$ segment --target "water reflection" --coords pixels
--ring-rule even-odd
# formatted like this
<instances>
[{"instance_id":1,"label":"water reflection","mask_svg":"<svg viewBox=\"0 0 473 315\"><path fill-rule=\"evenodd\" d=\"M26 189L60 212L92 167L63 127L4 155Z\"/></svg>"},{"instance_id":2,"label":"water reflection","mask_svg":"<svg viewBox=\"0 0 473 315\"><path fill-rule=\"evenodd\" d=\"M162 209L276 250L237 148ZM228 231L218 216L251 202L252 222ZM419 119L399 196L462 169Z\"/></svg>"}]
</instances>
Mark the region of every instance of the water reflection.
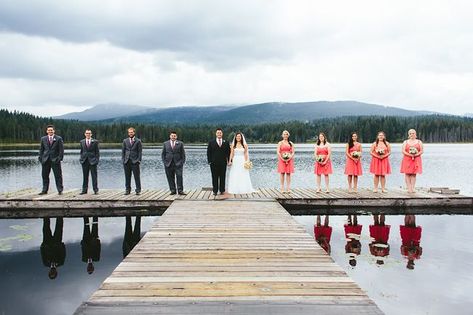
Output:
<instances>
[{"instance_id":1,"label":"water reflection","mask_svg":"<svg viewBox=\"0 0 473 315\"><path fill-rule=\"evenodd\" d=\"M383 265L386 259L390 252L390 247L388 243L390 230L390 225L385 224L385 214L374 214L373 217L373 224L369 226L369 230L371 239L371 243L369 245L370 252L376 260L376 265Z\"/></svg>"},{"instance_id":2,"label":"water reflection","mask_svg":"<svg viewBox=\"0 0 473 315\"><path fill-rule=\"evenodd\" d=\"M315 239L320 246L329 254L331 253L331 248L330 243L332 232L332 228L329 224L329 217L327 214L325 217L323 225L321 223L321 216L317 214L316 221L316 222L314 226L314 231Z\"/></svg>"},{"instance_id":3,"label":"water reflection","mask_svg":"<svg viewBox=\"0 0 473 315\"><path fill-rule=\"evenodd\" d=\"M361 254L361 239L362 225L358 224L358 220L357 215L348 215L347 222L344 226L344 230L346 241L345 249L345 253L348 255L349 263L352 267L355 267L357 263L357 256Z\"/></svg>"},{"instance_id":4,"label":"water reflection","mask_svg":"<svg viewBox=\"0 0 473 315\"><path fill-rule=\"evenodd\" d=\"M132 230L132 217L130 216L126 216L126 220L125 231L122 248L123 250L123 258L125 258L138 243L141 239L141 216L136 216L135 221L134 227Z\"/></svg>"},{"instance_id":5,"label":"water reflection","mask_svg":"<svg viewBox=\"0 0 473 315\"><path fill-rule=\"evenodd\" d=\"M400 233L402 244L400 249L403 256L407 259L407 263L406 268L413 270L415 266L415 260L419 259L422 254L422 248L420 245L422 230L422 226L416 226L416 220L415 215L405 215L404 225L400 225Z\"/></svg>"},{"instance_id":6,"label":"water reflection","mask_svg":"<svg viewBox=\"0 0 473 315\"><path fill-rule=\"evenodd\" d=\"M98 233L98 217L94 217L90 224L88 216L83 218L84 221L83 234L81 242L82 262L88 263L86 269L88 274L92 274L95 270L93 262L97 262L100 261L101 245Z\"/></svg>"},{"instance_id":7,"label":"water reflection","mask_svg":"<svg viewBox=\"0 0 473 315\"><path fill-rule=\"evenodd\" d=\"M50 225L50 218L43 218L43 241L40 247L41 256L43 265L49 268L48 275L50 279L55 279L58 274L58 267L64 265L66 254L66 248L64 242L62 241L63 235L63 218L56 218L56 222L54 232L54 234L52 233Z\"/></svg>"}]
</instances>

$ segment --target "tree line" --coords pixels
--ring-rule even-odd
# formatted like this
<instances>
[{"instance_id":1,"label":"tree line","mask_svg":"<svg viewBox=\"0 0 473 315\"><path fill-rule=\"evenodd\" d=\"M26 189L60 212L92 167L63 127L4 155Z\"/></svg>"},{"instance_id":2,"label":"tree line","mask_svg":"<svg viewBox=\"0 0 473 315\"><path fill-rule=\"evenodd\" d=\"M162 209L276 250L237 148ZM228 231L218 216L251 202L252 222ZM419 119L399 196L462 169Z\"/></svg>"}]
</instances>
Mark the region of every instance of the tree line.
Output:
<instances>
[{"instance_id":1,"label":"tree line","mask_svg":"<svg viewBox=\"0 0 473 315\"><path fill-rule=\"evenodd\" d=\"M252 125L230 124L217 126L213 124L169 125L147 123L103 122L88 122L40 117L27 113L0 109L0 143L6 144L23 143L37 143L41 136L45 135L45 129L48 124L54 124L57 134L63 137L65 142L72 143L83 139L84 129L91 129L96 139L106 143L120 143L127 135L127 128L131 126L136 127L137 135L146 143L160 143L168 139L170 129L176 131L180 139L187 143L204 143L213 137L216 127L222 128L227 138L231 139L235 131L243 132L248 142L259 143L275 143L280 140L281 131L288 130L291 134L291 141L299 143L314 141L317 134L322 131L327 135L330 142L338 143L347 141L351 132L356 130L362 142L371 142L375 140L377 132L381 130L385 132L389 141L394 142L399 142L407 138L408 129L413 128L417 130L418 137L424 141L432 143L455 142L473 142L473 118L443 115L431 115L408 117L382 116L350 116L316 120L309 122L292 121Z\"/></svg>"}]
</instances>

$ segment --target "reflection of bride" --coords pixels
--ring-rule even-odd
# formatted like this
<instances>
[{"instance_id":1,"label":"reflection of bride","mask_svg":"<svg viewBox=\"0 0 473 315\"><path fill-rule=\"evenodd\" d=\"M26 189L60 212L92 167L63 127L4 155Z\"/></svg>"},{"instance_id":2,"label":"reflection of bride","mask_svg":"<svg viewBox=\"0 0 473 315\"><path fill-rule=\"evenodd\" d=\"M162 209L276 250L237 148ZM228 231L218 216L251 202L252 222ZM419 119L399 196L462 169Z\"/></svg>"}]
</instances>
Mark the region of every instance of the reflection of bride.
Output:
<instances>
[{"instance_id":1,"label":"reflection of bride","mask_svg":"<svg viewBox=\"0 0 473 315\"><path fill-rule=\"evenodd\" d=\"M251 193L255 191L252 186L251 182L249 169L244 168L245 161L249 161L248 152L248 146L242 133L237 132L232 142L231 148L230 161L230 166L228 186L228 192L232 194L238 194Z\"/></svg>"}]
</instances>

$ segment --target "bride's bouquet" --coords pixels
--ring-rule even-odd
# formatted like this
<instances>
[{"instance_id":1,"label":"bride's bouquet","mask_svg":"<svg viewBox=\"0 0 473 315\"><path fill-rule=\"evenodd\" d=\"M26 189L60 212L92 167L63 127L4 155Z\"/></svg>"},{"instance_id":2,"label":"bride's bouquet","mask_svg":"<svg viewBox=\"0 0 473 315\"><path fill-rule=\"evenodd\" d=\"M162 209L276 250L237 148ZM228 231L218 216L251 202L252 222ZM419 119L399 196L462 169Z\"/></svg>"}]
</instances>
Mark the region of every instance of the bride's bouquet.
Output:
<instances>
[{"instance_id":1,"label":"bride's bouquet","mask_svg":"<svg viewBox=\"0 0 473 315\"><path fill-rule=\"evenodd\" d=\"M249 161L245 161L244 164L244 168L249 170L253 168L253 164L252 162L248 160Z\"/></svg>"}]
</instances>

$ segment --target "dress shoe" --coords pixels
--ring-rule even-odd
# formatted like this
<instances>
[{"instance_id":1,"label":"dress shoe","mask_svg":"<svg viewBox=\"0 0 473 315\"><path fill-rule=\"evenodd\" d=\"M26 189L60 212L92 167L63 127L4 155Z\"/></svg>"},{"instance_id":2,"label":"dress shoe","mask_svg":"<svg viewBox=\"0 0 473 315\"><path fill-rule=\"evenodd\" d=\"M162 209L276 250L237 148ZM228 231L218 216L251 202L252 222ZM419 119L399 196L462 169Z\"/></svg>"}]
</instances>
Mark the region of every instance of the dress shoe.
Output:
<instances>
[{"instance_id":1,"label":"dress shoe","mask_svg":"<svg viewBox=\"0 0 473 315\"><path fill-rule=\"evenodd\" d=\"M170 195L176 195L176 192L175 191L171 191Z\"/></svg>"},{"instance_id":2,"label":"dress shoe","mask_svg":"<svg viewBox=\"0 0 473 315\"><path fill-rule=\"evenodd\" d=\"M188 194L182 191L177 194L182 195L186 195Z\"/></svg>"},{"instance_id":3,"label":"dress shoe","mask_svg":"<svg viewBox=\"0 0 473 315\"><path fill-rule=\"evenodd\" d=\"M94 195L98 195L98 190L96 191L94 191Z\"/></svg>"},{"instance_id":4,"label":"dress shoe","mask_svg":"<svg viewBox=\"0 0 473 315\"><path fill-rule=\"evenodd\" d=\"M58 195L62 195L64 193L62 191L58 191Z\"/></svg>"},{"instance_id":5,"label":"dress shoe","mask_svg":"<svg viewBox=\"0 0 473 315\"><path fill-rule=\"evenodd\" d=\"M125 195L129 195L130 193L130 191L125 191Z\"/></svg>"},{"instance_id":6,"label":"dress shoe","mask_svg":"<svg viewBox=\"0 0 473 315\"><path fill-rule=\"evenodd\" d=\"M87 191L82 191L78 194L82 195L87 194Z\"/></svg>"},{"instance_id":7,"label":"dress shoe","mask_svg":"<svg viewBox=\"0 0 473 315\"><path fill-rule=\"evenodd\" d=\"M215 192L212 194L215 196L217 196L217 193Z\"/></svg>"},{"instance_id":8,"label":"dress shoe","mask_svg":"<svg viewBox=\"0 0 473 315\"><path fill-rule=\"evenodd\" d=\"M47 191L42 191L37 195L43 195L47 194Z\"/></svg>"},{"instance_id":9,"label":"dress shoe","mask_svg":"<svg viewBox=\"0 0 473 315\"><path fill-rule=\"evenodd\" d=\"M142 193L140 191L136 191L136 195L140 195Z\"/></svg>"}]
</instances>

